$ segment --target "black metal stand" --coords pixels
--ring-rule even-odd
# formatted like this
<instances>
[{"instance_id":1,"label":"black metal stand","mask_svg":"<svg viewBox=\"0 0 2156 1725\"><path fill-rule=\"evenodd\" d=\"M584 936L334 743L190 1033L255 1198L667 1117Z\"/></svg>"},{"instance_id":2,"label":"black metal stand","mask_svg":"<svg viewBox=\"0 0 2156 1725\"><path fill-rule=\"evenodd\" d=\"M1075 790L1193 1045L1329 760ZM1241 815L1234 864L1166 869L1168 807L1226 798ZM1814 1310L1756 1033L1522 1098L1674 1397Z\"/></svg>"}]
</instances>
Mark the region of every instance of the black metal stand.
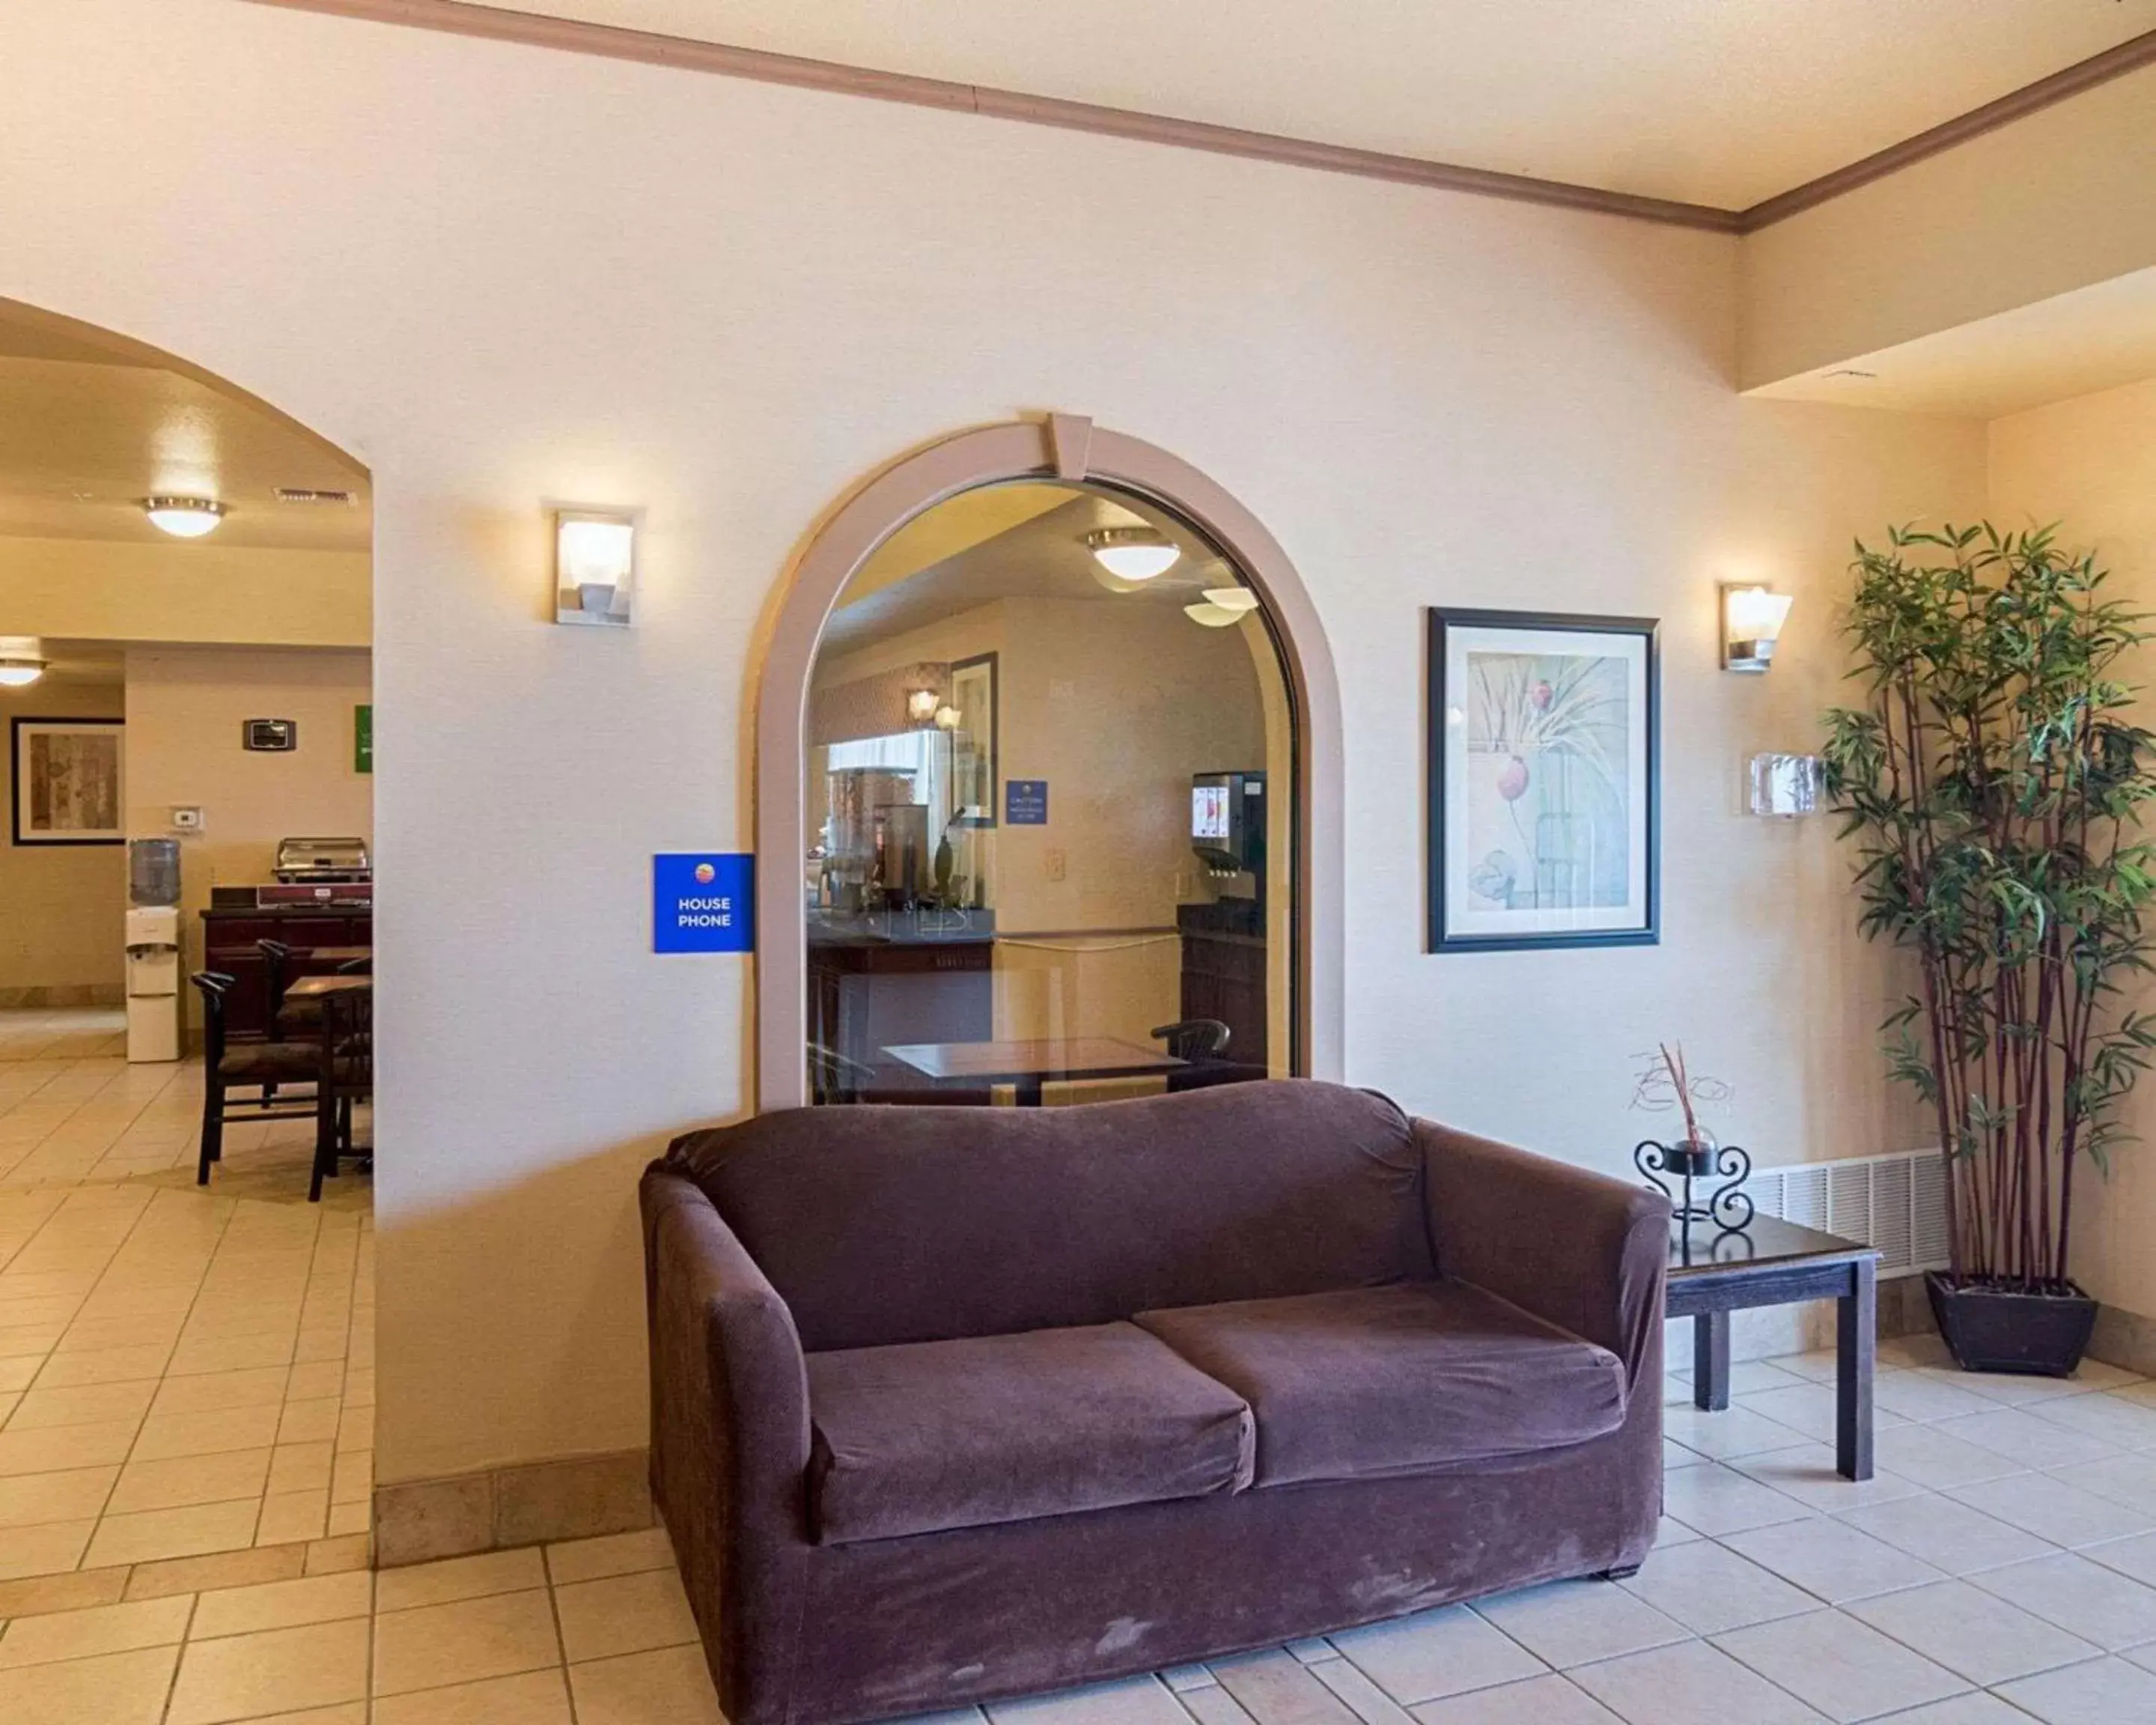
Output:
<instances>
[{"instance_id":1,"label":"black metal stand","mask_svg":"<svg viewBox=\"0 0 2156 1725\"><path fill-rule=\"evenodd\" d=\"M1653 1187L1672 1201L1672 1220L1688 1230L1691 1224L1710 1224L1724 1232L1741 1230L1750 1224L1756 1213L1753 1200L1742 1189L1753 1169L1749 1153L1738 1146L1717 1147L1688 1142L1667 1145L1650 1139L1635 1146L1635 1166ZM1717 1178L1722 1180L1703 1205L1694 1203L1695 1182ZM1681 1191L1673 1191L1663 1178L1666 1174L1681 1181Z\"/></svg>"}]
</instances>

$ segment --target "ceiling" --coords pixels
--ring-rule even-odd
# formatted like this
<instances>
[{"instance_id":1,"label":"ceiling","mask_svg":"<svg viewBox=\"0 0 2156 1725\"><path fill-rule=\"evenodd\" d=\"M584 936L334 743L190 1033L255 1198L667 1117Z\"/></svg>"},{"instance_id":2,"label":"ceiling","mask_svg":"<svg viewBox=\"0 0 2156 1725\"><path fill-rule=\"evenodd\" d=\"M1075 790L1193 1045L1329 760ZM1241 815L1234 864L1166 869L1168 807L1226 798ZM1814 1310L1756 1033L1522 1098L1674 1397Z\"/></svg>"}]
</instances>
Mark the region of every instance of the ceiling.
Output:
<instances>
[{"instance_id":1,"label":"ceiling","mask_svg":"<svg viewBox=\"0 0 2156 1725\"><path fill-rule=\"evenodd\" d=\"M1214 550L1187 526L1144 502L1043 482L1030 481L963 493L918 516L876 553L851 582L822 635L821 651L848 653L994 601L1018 598L1110 602L1176 610L1200 600L1203 588L1242 584ZM1183 558L1162 576L1143 583L1107 585L1084 539L1099 526L1152 525L1183 547ZM917 553L954 545L961 547L924 563ZM1007 523L983 532L982 525Z\"/></svg>"},{"instance_id":2,"label":"ceiling","mask_svg":"<svg viewBox=\"0 0 2156 1725\"><path fill-rule=\"evenodd\" d=\"M1127 109L1732 209L1785 192L2156 28L2156 0L1096 0L1080 10L990 0L495 0L499 9L562 17Z\"/></svg>"},{"instance_id":3,"label":"ceiling","mask_svg":"<svg viewBox=\"0 0 2156 1725\"><path fill-rule=\"evenodd\" d=\"M269 409L159 363L156 355L0 306L0 535L182 545L151 526L140 506L142 498L163 492L215 497L230 510L213 539L220 547L365 552L371 536L365 470ZM273 495L278 486L354 492L351 506L282 504Z\"/></svg>"},{"instance_id":4,"label":"ceiling","mask_svg":"<svg viewBox=\"0 0 2156 1725\"><path fill-rule=\"evenodd\" d=\"M2156 376L2156 269L2150 268L1948 329L1751 392L1763 397L1991 418Z\"/></svg>"}]
</instances>

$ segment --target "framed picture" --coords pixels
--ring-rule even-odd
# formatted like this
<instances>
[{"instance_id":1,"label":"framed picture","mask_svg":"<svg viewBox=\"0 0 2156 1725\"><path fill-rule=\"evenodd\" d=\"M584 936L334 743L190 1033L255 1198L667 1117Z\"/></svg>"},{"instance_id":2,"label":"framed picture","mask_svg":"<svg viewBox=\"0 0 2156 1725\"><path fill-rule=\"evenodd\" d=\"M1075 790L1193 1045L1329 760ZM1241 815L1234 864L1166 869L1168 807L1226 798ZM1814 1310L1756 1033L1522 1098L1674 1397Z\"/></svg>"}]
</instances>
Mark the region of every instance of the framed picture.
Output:
<instances>
[{"instance_id":1,"label":"framed picture","mask_svg":"<svg viewBox=\"0 0 2156 1725\"><path fill-rule=\"evenodd\" d=\"M959 715L952 736L953 825L989 829L998 825L998 655L991 653L952 663L948 701Z\"/></svg>"},{"instance_id":2,"label":"framed picture","mask_svg":"<svg viewBox=\"0 0 2156 1725\"><path fill-rule=\"evenodd\" d=\"M13 843L19 846L118 845L125 843L123 721L112 719L18 716L11 721Z\"/></svg>"},{"instance_id":3,"label":"framed picture","mask_svg":"<svg viewBox=\"0 0 2156 1725\"><path fill-rule=\"evenodd\" d=\"M1658 624L1656 619L1432 608L1428 618L1428 950L1435 952L1654 944L1658 939Z\"/></svg>"}]
</instances>

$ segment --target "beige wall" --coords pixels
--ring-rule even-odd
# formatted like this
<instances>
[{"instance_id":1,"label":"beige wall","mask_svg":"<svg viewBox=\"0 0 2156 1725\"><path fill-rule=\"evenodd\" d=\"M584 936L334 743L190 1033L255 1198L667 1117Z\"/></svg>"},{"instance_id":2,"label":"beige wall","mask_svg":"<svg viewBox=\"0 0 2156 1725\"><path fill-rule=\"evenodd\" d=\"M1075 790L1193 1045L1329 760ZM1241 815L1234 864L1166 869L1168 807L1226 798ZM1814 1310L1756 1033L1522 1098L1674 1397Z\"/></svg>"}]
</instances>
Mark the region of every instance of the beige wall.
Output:
<instances>
[{"instance_id":1,"label":"beige wall","mask_svg":"<svg viewBox=\"0 0 2156 1725\"><path fill-rule=\"evenodd\" d=\"M203 830L182 838L183 959L189 968L199 968L202 956L200 912L217 884L255 884L270 879L277 840L290 834L372 836L372 778L354 771L354 709L372 699L369 655L362 651L162 647L130 649L126 668L128 830L135 836L170 836L172 806L199 806L204 812ZM289 753L246 751L241 745L244 721L260 716L296 720L299 747Z\"/></svg>"},{"instance_id":2,"label":"beige wall","mask_svg":"<svg viewBox=\"0 0 2156 1725\"><path fill-rule=\"evenodd\" d=\"M124 927L126 869L125 847L18 846L11 842L13 762L10 718L21 716L121 718L125 711L120 685L80 683L49 676L28 689L0 689L0 1002L22 989L94 989L102 998L116 1001L124 985Z\"/></svg>"},{"instance_id":3,"label":"beige wall","mask_svg":"<svg viewBox=\"0 0 2156 1725\"><path fill-rule=\"evenodd\" d=\"M1756 388L2156 265L2156 66L2116 80L1748 236L1743 241L1743 388Z\"/></svg>"},{"instance_id":4,"label":"beige wall","mask_svg":"<svg viewBox=\"0 0 2156 1725\"><path fill-rule=\"evenodd\" d=\"M363 552L265 550L199 542L168 545L90 540L0 536L0 632L50 638L364 647L370 639L370 558Z\"/></svg>"},{"instance_id":5,"label":"beige wall","mask_svg":"<svg viewBox=\"0 0 2156 1725\"><path fill-rule=\"evenodd\" d=\"M1992 516L2004 526L2060 521L2067 544L2093 549L2122 593L2147 608L2156 608L2156 379L1998 420L1989 429ZM2128 1120L2143 1141L2120 1147L2108 1182L2084 1181L2075 1272L2099 1298L2146 1316L2156 1313L2156 1084L2144 1084L2131 1101ZM2156 659L2144 649L2140 670L2146 681Z\"/></svg>"},{"instance_id":6,"label":"beige wall","mask_svg":"<svg viewBox=\"0 0 2156 1725\"><path fill-rule=\"evenodd\" d=\"M1862 944L1830 822L1769 825L1740 812L1743 763L1753 750L1805 747L1838 683L1830 617L1852 533L1983 506L1983 428L1738 397L1737 246L1727 238L214 0L74 0L0 12L0 292L144 337L224 373L340 443L374 475L381 896L379 1466L388 1481L640 1444L646 1423L634 1179L669 1135L743 1105L749 966L649 953L649 858L654 850L752 844L752 784L742 719L783 571L823 512L880 464L942 432L1055 405L1173 449L1247 502L1296 561L1340 665L1347 741L1347 1074L1425 1111L1613 1169L1642 1126L1625 1111L1633 1053L1670 1036L1738 1091L1714 1124L1767 1163L1922 1143L1922 1122L1887 1089L1872 1028L1894 988L1887 958ZM1663 619L1666 726L1664 942L1625 951L1427 957L1421 952L1421 607L1435 603L1626 613ZM639 627L613 633L548 625L546 498L646 507ZM1767 577L1799 596L1782 661L1766 680L1716 670L1715 582Z\"/></svg>"}]
</instances>

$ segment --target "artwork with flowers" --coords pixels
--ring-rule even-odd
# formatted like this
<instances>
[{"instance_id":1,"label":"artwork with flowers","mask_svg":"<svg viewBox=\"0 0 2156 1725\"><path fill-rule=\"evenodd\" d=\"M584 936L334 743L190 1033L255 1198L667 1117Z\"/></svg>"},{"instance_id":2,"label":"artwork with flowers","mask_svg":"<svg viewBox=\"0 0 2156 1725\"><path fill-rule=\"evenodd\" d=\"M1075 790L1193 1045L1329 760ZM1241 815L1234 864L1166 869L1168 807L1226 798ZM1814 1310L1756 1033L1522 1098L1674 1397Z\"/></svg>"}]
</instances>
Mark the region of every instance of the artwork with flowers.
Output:
<instances>
[{"instance_id":1,"label":"artwork with flowers","mask_svg":"<svg viewBox=\"0 0 2156 1725\"><path fill-rule=\"evenodd\" d=\"M1652 943L1657 939L1657 624L1652 619L1435 609L1430 612L1429 948L1433 951Z\"/></svg>"}]
</instances>

